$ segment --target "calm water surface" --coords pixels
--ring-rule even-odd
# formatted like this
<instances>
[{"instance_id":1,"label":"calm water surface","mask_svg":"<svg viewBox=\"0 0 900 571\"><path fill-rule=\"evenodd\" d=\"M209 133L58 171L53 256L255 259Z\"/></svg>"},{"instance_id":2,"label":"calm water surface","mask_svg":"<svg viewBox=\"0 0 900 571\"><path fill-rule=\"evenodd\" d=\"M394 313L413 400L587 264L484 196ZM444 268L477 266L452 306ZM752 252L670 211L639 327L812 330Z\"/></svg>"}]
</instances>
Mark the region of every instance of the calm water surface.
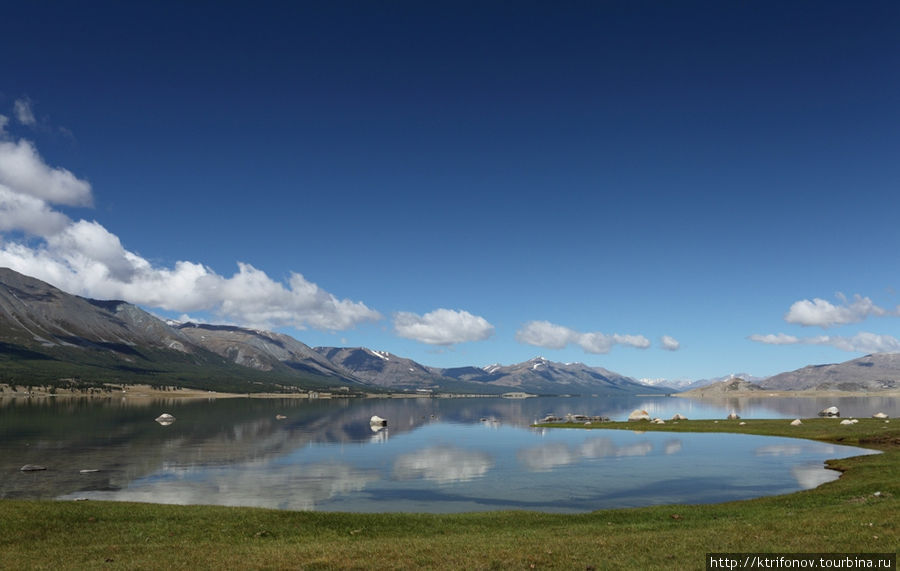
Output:
<instances>
[{"instance_id":1,"label":"calm water surface","mask_svg":"<svg viewBox=\"0 0 900 571\"><path fill-rule=\"evenodd\" d=\"M667 419L677 412L692 418L723 418L733 409L746 418L812 417L825 406L838 405L844 415L870 416L874 411L898 415L898 399L735 399L719 402L653 397L622 399L584 398L484 399L270 400L258 399L134 402L126 400L0 400L0 497L90 499L255 506L305 510L369 512L399 511L436 513L504 509L530 509L551 512L581 512L604 508L673 503L707 503L782 493L813 487L838 476L822 466L825 459L856 455L870 451L795 439L725 434L645 433L609 430L534 430L528 425L547 414L601 414L621 421L636 407ZM368 423L374 413L389 420L389 427L375 432ZM171 426L161 426L152 420L164 411L178 418ZM46 471L20 472L23 464L44 464Z\"/></svg>"}]
</instances>

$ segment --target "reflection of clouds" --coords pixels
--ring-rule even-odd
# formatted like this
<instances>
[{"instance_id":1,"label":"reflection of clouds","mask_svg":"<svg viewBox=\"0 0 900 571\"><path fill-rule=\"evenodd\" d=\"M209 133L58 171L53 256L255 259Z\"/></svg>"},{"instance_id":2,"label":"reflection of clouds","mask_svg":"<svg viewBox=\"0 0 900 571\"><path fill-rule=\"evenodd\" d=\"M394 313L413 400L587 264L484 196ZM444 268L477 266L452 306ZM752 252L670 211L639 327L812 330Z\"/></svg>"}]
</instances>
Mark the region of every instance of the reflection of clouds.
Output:
<instances>
[{"instance_id":1,"label":"reflection of clouds","mask_svg":"<svg viewBox=\"0 0 900 571\"><path fill-rule=\"evenodd\" d=\"M246 506L301 510L314 510L317 504L334 496L363 490L368 483L378 479L378 474L339 463L322 463L306 465L231 466L227 468L199 469L169 469L148 478L135 481L126 488L114 491L78 492L61 498L85 497L100 500L131 501L173 504Z\"/></svg>"},{"instance_id":2,"label":"reflection of clouds","mask_svg":"<svg viewBox=\"0 0 900 571\"><path fill-rule=\"evenodd\" d=\"M675 454L681 451L683 446L683 443L681 439L674 439L664 442L664 454L669 455Z\"/></svg>"},{"instance_id":3,"label":"reflection of clouds","mask_svg":"<svg viewBox=\"0 0 900 571\"><path fill-rule=\"evenodd\" d=\"M593 437L585 440L576 448L572 448L562 443L550 443L536 447L520 450L517 454L518 461L531 471L547 471L557 467L574 463L583 458L592 459L611 457L645 456L652 452L653 445L646 441L619 447L610 439L606 437ZM679 449L666 453L673 453L680 449L681 444L680 440L676 440Z\"/></svg>"},{"instance_id":4,"label":"reflection of clouds","mask_svg":"<svg viewBox=\"0 0 900 571\"><path fill-rule=\"evenodd\" d=\"M835 471L826 469L820 464L808 464L794 466L790 469L792 474L802 489L811 489L823 484L834 480L839 477L839 473Z\"/></svg>"},{"instance_id":5,"label":"reflection of clouds","mask_svg":"<svg viewBox=\"0 0 900 571\"><path fill-rule=\"evenodd\" d=\"M621 447L616 450L616 456L647 456L652 450L652 444L649 442L638 443Z\"/></svg>"},{"instance_id":6,"label":"reflection of clouds","mask_svg":"<svg viewBox=\"0 0 900 571\"><path fill-rule=\"evenodd\" d=\"M493 465L493 461L487 453L469 450L443 445L428 448L397 456L393 470L394 476L399 479L407 479L422 478L440 483L446 483L468 481L483 476Z\"/></svg>"},{"instance_id":7,"label":"reflection of clouds","mask_svg":"<svg viewBox=\"0 0 900 571\"><path fill-rule=\"evenodd\" d=\"M785 445L774 445L762 446L755 449L754 454L757 456L794 456L802 454L804 451L804 447L800 445L787 444Z\"/></svg>"},{"instance_id":8,"label":"reflection of clouds","mask_svg":"<svg viewBox=\"0 0 900 571\"><path fill-rule=\"evenodd\" d=\"M580 448L581 456L588 458L600 458L615 455L617 448L610 438L604 437L587 438L582 444Z\"/></svg>"},{"instance_id":9,"label":"reflection of clouds","mask_svg":"<svg viewBox=\"0 0 900 571\"><path fill-rule=\"evenodd\" d=\"M517 459L528 469L532 471L547 471L559 466L566 465L575 462L578 458L578 454L574 453L569 447L562 443L549 443L536 447L522 449L517 452Z\"/></svg>"}]
</instances>

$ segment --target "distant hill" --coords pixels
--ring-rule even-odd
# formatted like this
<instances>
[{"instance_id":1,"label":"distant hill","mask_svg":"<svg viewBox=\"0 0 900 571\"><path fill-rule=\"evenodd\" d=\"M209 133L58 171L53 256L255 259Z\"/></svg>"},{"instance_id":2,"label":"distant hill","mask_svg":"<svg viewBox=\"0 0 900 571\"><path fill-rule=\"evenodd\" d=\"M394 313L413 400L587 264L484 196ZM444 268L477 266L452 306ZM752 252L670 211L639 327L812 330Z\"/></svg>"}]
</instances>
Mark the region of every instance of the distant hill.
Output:
<instances>
[{"instance_id":1,"label":"distant hill","mask_svg":"<svg viewBox=\"0 0 900 571\"><path fill-rule=\"evenodd\" d=\"M762 377L757 377L744 373L737 373L724 376L706 379L694 380L679 380L657 379L639 379L641 383L662 388L669 388L672 392L681 391L681 392L708 386L713 384L738 378L751 382L757 382L762 380Z\"/></svg>"},{"instance_id":2,"label":"distant hill","mask_svg":"<svg viewBox=\"0 0 900 571\"><path fill-rule=\"evenodd\" d=\"M412 360L398 356L388 352L364 348L316 347L315 351L323 358L349 372L358 378L370 384L387 388L417 388L440 389L443 378L432 370Z\"/></svg>"},{"instance_id":3,"label":"distant hill","mask_svg":"<svg viewBox=\"0 0 900 571\"><path fill-rule=\"evenodd\" d=\"M561 363L549 361L543 357L537 357L528 361L507 366L493 365L480 369L467 368L440 370L443 375L453 375L461 379L506 387L510 390L556 394L600 394L609 396L622 395L665 393L669 390L642 384L632 378L598 367L590 367L581 363Z\"/></svg>"},{"instance_id":4,"label":"distant hill","mask_svg":"<svg viewBox=\"0 0 900 571\"><path fill-rule=\"evenodd\" d=\"M875 391L900 388L900 353L878 353L837 364L813 365L789 372L778 374L764 380L759 384L762 388L770 390L808 390Z\"/></svg>"},{"instance_id":5,"label":"distant hill","mask_svg":"<svg viewBox=\"0 0 900 571\"><path fill-rule=\"evenodd\" d=\"M714 396L726 396L730 394L759 391L764 390L758 385L740 378L729 378L729 379L711 383L711 384L684 391L678 394L685 396L703 396L707 397Z\"/></svg>"}]
</instances>

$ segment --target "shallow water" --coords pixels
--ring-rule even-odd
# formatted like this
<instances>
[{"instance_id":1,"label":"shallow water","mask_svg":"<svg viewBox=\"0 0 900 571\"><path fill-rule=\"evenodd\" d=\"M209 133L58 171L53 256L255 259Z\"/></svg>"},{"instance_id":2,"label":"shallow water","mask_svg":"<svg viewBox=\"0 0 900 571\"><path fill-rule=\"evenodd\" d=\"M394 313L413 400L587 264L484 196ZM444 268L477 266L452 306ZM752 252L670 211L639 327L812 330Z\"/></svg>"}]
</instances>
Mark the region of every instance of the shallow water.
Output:
<instances>
[{"instance_id":1,"label":"shallow water","mask_svg":"<svg viewBox=\"0 0 900 571\"><path fill-rule=\"evenodd\" d=\"M824 459L869 453L861 449L794 439L728 434L640 433L606 430L532 429L529 424L549 413L602 414L620 420L636 407L667 418L677 411L692 418L720 418L736 406L744 418L811 416L826 405L806 399L762 399L716 404L658 397L643 399L393 399L347 400L232 399L133 403L126 400L0 401L0 497L84 498L172 503L259 506L287 509L366 512L409 511L432 513L505 509L530 509L551 512L581 512L604 508L673 503L706 503L784 493L815 486L838 476L823 467ZM389 420L388 428L373 432L368 418L376 414ZM164 411L178 419L171 426L161 426L152 420ZM19 472L23 464L42 464L47 471ZM864 408L866 404L845 402L837 406ZM878 402L867 405L884 408L887 403ZM797 406L812 412L798 415Z\"/></svg>"}]
</instances>

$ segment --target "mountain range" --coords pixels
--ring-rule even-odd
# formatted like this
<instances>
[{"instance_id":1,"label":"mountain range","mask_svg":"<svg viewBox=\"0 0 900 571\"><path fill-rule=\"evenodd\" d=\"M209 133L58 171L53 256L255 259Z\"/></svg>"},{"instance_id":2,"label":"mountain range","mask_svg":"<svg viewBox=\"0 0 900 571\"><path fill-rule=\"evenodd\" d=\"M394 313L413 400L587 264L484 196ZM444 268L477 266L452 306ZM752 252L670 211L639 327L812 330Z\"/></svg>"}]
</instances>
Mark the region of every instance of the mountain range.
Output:
<instances>
[{"instance_id":1,"label":"mountain range","mask_svg":"<svg viewBox=\"0 0 900 571\"><path fill-rule=\"evenodd\" d=\"M138 383L237 392L324 390L339 387L358 392L419 391L491 394L522 392L537 394L589 394L606 395L663 394L742 379L744 389L809 390L879 391L900 387L900 354L875 354L838 364L812 366L762 379L740 374L694 382L640 381L599 367L591 367L581 363L557 363L539 356L526 362L505 366L434 368L388 352L366 348L312 347L282 333L232 326L165 321L127 302L94 300L69 294L49 284L5 268L0 268L0 384L53 384L76 381L91 383Z\"/></svg>"},{"instance_id":2,"label":"mountain range","mask_svg":"<svg viewBox=\"0 0 900 571\"><path fill-rule=\"evenodd\" d=\"M517 365L444 369L429 367L391 353L364 348L311 347L285 334L232 326L164 321L127 302L95 300L72 295L46 283L5 268L0 268L0 382L22 384L56 383L63 379L97 383L120 382L247 392L345 387L357 391L406 391L423 390L483 394L510 392L623 395L667 392L601 368L579 364L555 363L540 357Z\"/></svg>"}]
</instances>

